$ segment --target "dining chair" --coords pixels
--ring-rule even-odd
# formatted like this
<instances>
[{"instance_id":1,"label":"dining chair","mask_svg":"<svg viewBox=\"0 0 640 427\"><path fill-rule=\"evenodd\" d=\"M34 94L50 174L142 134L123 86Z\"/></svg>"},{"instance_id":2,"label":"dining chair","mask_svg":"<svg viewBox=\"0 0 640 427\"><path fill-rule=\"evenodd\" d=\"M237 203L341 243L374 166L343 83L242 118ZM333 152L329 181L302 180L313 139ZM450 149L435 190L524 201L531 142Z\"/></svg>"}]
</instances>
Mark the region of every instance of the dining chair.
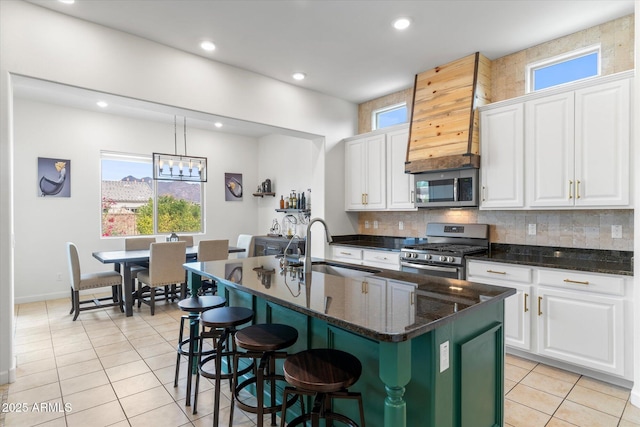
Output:
<instances>
[{"instance_id":1,"label":"dining chair","mask_svg":"<svg viewBox=\"0 0 640 427\"><path fill-rule=\"evenodd\" d=\"M245 258L254 256L254 235L240 234L238 237L236 246L245 249L245 251L237 253L237 258Z\"/></svg>"},{"instance_id":2,"label":"dining chair","mask_svg":"<svg viewBox=\"0 0 640 427\"><path fill-rule=\"evenodd\" d=\"M125 244L125 251L140 250L149 250L151 244L156 242L156 237L127 237L124 242ZM137 274L141 271L148 269L149 263L145 262L131 267L131 272L132 288L135 289ZM134 291L134 301L138 298L138 293Z\"/></svg>"},{"instance_id":3,"label":"dining chair","mask_svg":"<svg viewBox=\"0 0 640 427\"><path fill-rule=\"evenodd\" d=\"M195 246L194 245L194 240L193 236L189 235L179 235L178 237L178 241L182 241L186 242L186 246L189 247Z\"/></svg>"},{"instance_id":4,"label":"dining chair","mask_svg":"<svg viewBox=\"0 0 640 427\"><path fill-rule=\"evenodd\" d=\"M149 269L138 272L137 276L138 288L138 308L144 303L150 306L152 316L155 312L155 303L159 295L157 289L163 288L162 295L162 299L166 300L178 298L182 299L186 296L185 271L182 265L186 262L186 242L182 241L177 242L168 242L152 243L150 246ZM148 293L142 289L144 284L149 287ZM177 295L176 285L180 286L180 296Z\"/></svg>"},{"instance_id":5,"label":"dining chair","mask_svg":"<svg viewBox=\"0 0 640 427\"><path fill-rule=\"evenodd\" d=\"M119 306L121 311L124 311L122 301L122 277L120 273L115 271L108 271L93 273L81 274L81 271L77 247L73 242L66 242L69 272L71 283L71 299L72 307L69 314L74 314L73 321L75 321L81 311L115 306ZM101 287L112 287L112 295L108 297L95 298L86 300L80 300L80 291L91 289L103 288ZM101 301L107 301L111 300L110 304L101 304ZM90 303L94 305L81 307L82 304L88 304Z\"/></svg>"},{"instance_id":6,"label":"dining chair","mask_svg":"<svg viewBox=\"0 0 640 427\"><path fill-rule=\"evenodd\" d=\"M229 242L227 238L223 240L201 240L198 244L197 262L224 260L228 259L228 250ZM215 294L216 292L216 283L212 280L203 278L199 292L199 295L204 295L208 293Z\"/></svg>"}]
</instances>

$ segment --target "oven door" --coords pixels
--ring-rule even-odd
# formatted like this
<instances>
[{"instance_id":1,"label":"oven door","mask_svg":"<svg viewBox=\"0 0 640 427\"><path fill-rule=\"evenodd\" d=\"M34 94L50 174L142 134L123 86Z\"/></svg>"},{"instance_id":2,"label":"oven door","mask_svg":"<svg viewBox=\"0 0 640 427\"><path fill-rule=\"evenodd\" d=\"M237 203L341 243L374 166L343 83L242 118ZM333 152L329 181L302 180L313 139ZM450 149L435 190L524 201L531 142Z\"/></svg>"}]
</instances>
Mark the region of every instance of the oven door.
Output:
<instances>
[{"instance_id":1,"label":"oven door","mask_svg":"<svg viewBox=\"0 0 640 427\"><path fill-rule=\"evenodd\" d=\"M440 277L456 279L464 279L464 270L462 267L433 265L427 264L419 264L401 261L401 271L410 273L423 274Z\"/></svg>"}]
</instances>

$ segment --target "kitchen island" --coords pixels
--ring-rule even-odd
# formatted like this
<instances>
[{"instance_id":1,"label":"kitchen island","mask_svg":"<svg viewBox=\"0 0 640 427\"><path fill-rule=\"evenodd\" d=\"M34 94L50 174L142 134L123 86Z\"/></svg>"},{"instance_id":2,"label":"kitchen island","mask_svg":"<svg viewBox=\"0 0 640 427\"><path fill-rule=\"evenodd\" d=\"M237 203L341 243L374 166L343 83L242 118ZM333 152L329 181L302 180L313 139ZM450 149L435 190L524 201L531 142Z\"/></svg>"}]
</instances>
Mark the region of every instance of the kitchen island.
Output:
<instances>
[{"instance_id":1,"label":"kitchen island","mask_svg":"<svg viewBox=\"0 0 640 427\"><path fill-rule=\"evenodd\" d=\"M316 260L312 272L305 277L300 267L280 268L280 260L270 255L236 260L185 263L191 289L198 289L202 277L217 280L219 295L226 297L230 306L246 306L256 311L255 323L285 323L298 328L299 339L289 352L322 347L338 348L357 356L363 366L362 376L352 389L363 393L367 426L391 427L414 426L444 427L448 426L483 427L501 426L503 422L504 343L503 336L504 299L515 293L513 289L429 276ZM352 402L337 401L336 409L351 417L357 412Z\"/></svg>"}]
</instances>

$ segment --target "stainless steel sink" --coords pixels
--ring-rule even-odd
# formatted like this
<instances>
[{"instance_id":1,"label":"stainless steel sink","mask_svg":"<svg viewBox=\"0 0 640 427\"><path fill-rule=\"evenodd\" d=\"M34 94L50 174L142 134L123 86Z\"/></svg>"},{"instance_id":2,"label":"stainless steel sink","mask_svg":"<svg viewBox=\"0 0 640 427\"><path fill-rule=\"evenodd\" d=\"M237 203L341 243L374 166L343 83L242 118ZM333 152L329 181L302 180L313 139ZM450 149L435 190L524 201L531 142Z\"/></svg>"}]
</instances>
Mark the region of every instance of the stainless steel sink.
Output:
<instances>
[{"instance_id":1,"label":"stainless steel sink","mask_svg":"<svg viewBox=\"0 0 640 427\"><path fill-rule=\"evenodd\" d=\"M360 277L372 275L381 271L373 268L338 264L325 262L314 262L311 267L312 271L342 277Z\"/></svg>"}]
</instances>

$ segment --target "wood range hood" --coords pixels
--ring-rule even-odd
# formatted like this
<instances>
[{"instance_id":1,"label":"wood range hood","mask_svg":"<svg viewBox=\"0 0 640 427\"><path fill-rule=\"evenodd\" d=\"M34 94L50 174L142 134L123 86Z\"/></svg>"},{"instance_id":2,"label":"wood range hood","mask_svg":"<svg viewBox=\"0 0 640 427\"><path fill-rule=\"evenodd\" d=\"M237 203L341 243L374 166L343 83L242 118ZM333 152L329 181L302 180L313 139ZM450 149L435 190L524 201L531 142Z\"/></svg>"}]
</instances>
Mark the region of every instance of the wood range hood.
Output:
<instances>
[{"instance_id":1,"label":"wood range hood","mask_svg":"<svg viewBox=\"0 0 640 427\"><path fill-rule=\"evenodd\" d=\"M466 168L479 168L480 163L479 148L479 121L477 107L490 103L491 61L478 52L447 64L419 74L415 78L412 113L405 169L405 173L416 173Z\"/></svg>"}]
</instances>

